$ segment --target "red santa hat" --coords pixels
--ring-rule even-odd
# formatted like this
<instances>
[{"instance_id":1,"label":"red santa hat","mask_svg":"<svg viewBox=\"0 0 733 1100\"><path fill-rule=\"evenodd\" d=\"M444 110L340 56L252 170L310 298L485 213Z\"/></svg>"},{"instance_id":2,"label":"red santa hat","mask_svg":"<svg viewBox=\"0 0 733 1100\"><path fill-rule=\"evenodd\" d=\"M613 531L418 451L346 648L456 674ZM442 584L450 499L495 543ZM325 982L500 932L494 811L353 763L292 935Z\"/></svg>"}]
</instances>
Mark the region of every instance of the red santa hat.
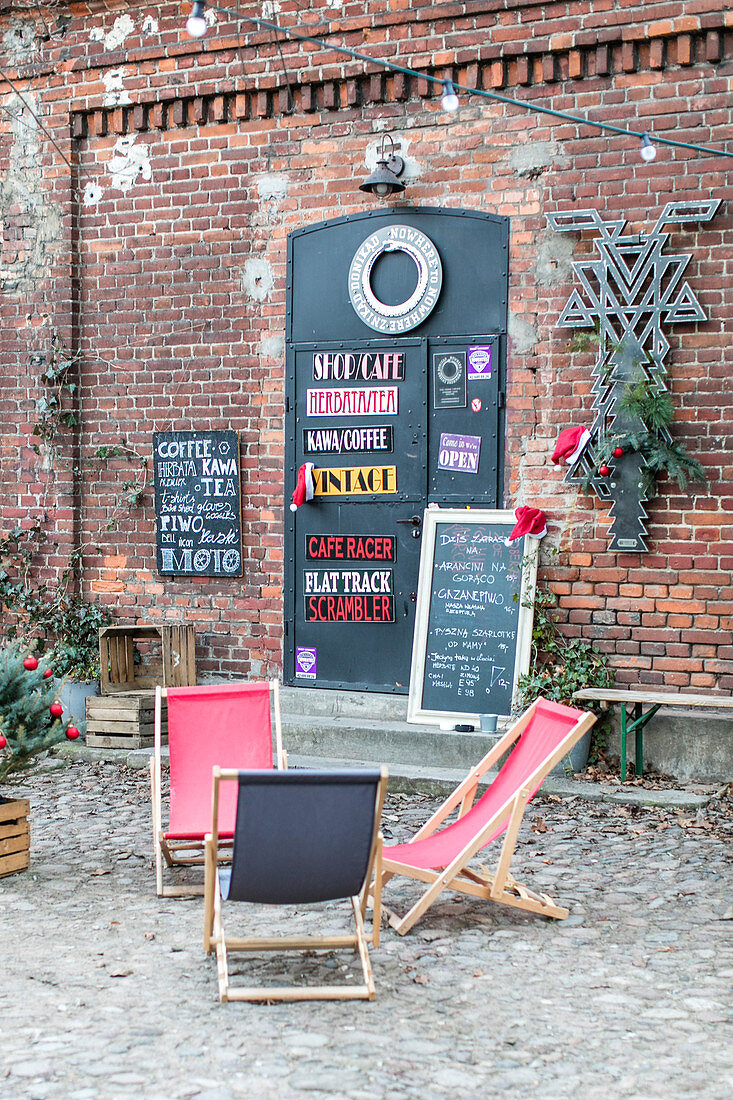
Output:
<instances>
[{"instance_id":1,"label":"red santa hat","mask_svg":"<svg viewBox=\"0 0 733 1100\"><path fill-rule=\"evenodd\" d=\"M292 501L290 505L290 511L295 512L300 505L313 499L314 495L314 487L313 472L314 464L311 462L306 462L300 466L298 473L297 483L292 495Z\"/></svg>"},{"instance_id":2,"label":"red santa hat","mask_svg":"<svg viewBox=\"0 0 733 1100\"><path fill-rule=\"evenodd\" d=\"M521 506L515 510L516 524L504 543L508 546L517 539L526 535L539 540L547 533L546 518L545 514L542 510L526 506Z\"/></svg>"},{"instance_id":3,"label":"red santa hat","mask_svg":"<svg viewBox=\"0 0 733 1100\"><path fill-rule=\"evenodd\" d=\"M553 464L559 467L563 461L570 465L575 463L590 440L591 436L589 430L581 426L564 429L559 436L552 457Z\"/></svg>"}]
</instances>

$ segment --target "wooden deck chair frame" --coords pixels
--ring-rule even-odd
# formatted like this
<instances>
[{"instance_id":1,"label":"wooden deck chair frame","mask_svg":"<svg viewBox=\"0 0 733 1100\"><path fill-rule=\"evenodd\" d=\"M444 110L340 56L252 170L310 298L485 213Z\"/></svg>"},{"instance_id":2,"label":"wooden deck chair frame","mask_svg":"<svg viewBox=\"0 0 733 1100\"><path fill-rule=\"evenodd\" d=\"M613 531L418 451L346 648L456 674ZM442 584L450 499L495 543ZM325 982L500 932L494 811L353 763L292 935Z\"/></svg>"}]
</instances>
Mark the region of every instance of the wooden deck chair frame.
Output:
<instances>
[{"instance_id":1,"label":"wooden deck chair frame","mask_svg":"<svg viewBox=\"0 0 733 1100\"><path fill-rule=\"evenodd\" d=\"M557 905L547 894L535 892L516 881L510 873L510 866L526 806L542 781L596 721L596 716L588 712L579 712L582 716L557 747L527 778L525 783L482 827L447 866L441 869L424 869L391 859L387 848L383 857L382 888L394 875L402 875L428 884L428 888L404 916L400 917L385 906L390 925L401 935L407 934L445 889L503 904L550 918L565 919L570 910ZM472 808L477 795L479 780L516 742L529 724L541 699L537 699L469 774L412 839L410 843L432 836L457 809L459 819ZM466 866L480 851L509 812L509 818L494 873L479 864Z\"/></svg>"},{"instance_id":2,"label":"wooden deck chair frame","mask_svg":"<svg viewBox=\"0 0 733 1100\"><path fill-rule=\"evenodd\" d=\"M204 849L205 833L200 839L174 840L167 838L163 827L162 796L162 700L167 697L168 689L156 685L155 694L154 727L154 751L150 761L151 796L153 821L153 836L156 876L156 891L158 897L174 897L201 896L205 890L202 882L186 885L172 885L164 883L164 869L204 864ZM271 698L275 732L275 766L279 769L287 769L287 754L283 747L279 687L278 680L267 681ZM226 851L222 851L220 858L227 859ZM226 850L227 842L222 840L222 847ZM209 782L211 778L207 775L203 781Z\"/></svg>"},{"instance_id":3,"label":"wooden deck chair frame","mask_svg":"<svg viewBox=\"0 0 733 1100\"><path fill-rule=\"evenodd\" d=\"M220 854L216 827L220 784L238 780L238 771L213 768L212 817L212 833L207 835L205 849L204 948L207 955L215 950L219 995L222 1002L235 1001L258 1002L355 999L375 1000L375 988L368 945L378 946L381 918L382 837L380 824L388 777L387 768L381 767L377 789L373 833L364 884L360 894L349 899L353 913L354 932L341 935L322 936L232 937L225 935L222 917L222 903L219 876ZM228 961L228 952L310 951L351 949L359 954L363 981L359 984L318 986L263 986L255 987L231 986ZM370 894L372 898L372 934L367 936L365 921Z\"/></svg>"}]
</instances>

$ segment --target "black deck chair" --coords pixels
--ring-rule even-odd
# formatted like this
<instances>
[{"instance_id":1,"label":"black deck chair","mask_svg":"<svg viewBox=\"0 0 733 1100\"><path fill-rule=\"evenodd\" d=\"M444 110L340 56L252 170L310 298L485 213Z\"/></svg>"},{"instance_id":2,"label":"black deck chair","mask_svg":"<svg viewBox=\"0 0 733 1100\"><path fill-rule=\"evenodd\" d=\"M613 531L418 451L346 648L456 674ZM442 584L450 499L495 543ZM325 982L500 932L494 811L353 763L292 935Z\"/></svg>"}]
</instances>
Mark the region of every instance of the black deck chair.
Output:
<instances>
[{"instance_id":1,"label":"black deck chair","mask_svg":"<svg viewBox=\"0 0 733 1100\"><path fill-rule=\"evenodd\" d=\"M364 922L371 879L381 882L381 838L379 827L387 780L387 770L313 771L244 771L213 768L212 831L205 841L205 912L204 945L207 954L216 949L220 1000L269 1001L323 999L374 999L375 991L367 943L378 945L381 910L381 891L374 896L372 935L367 938ZM227 952L308 951L337 948L359 952L364 982L358 985L230 987ZM300 905L349 898L352 904L355 932L336 936L226 937L222 921L222 909L234 901ZM231 868L218 867L217 817L221 783L238 783L237 809Z\"/></svg>"}]
</instances>

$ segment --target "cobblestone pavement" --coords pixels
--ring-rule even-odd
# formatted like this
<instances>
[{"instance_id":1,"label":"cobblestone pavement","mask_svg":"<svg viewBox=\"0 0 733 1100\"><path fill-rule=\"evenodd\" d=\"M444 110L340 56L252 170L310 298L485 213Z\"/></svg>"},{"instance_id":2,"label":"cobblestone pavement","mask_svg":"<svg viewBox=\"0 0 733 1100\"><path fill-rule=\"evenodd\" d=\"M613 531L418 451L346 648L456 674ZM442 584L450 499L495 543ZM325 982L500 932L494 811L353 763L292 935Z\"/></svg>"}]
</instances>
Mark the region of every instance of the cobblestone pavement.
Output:
<instances>
[{"instance_id":1,"label":"cobblestone pavement","mask_svg":"<svg viewBox=\"0 0 733 1100\"><path fill-rule=\"evenodd\" d=\"M311 1098L562 1097L638 1100L698 1097L727 1099L733 1092L732 1032L729 1015L733 972L730 821L723 812L690 814L537 798L528 811L513 871L570 906L570 918L560 924L449 894L403 939L388 929L373 956L377 1001L275 1005L219 1004L213 960L202 953L202 901L155 898L146 776L111 764L75 764L16 780L11 792L32 797L32 871L0 880L0 1096L5 1100L128 1098ZM405 840L434 807L430 800L398 795L387 800L385 831ZM308 959L318 982L352 964L352 954ZM394 881L384 897L399 910L415 893L415 884ZM261 914L274 930L303 918L271 907ZM251 909L238 906L251 929Z\"/></svg>"}]
</instances>

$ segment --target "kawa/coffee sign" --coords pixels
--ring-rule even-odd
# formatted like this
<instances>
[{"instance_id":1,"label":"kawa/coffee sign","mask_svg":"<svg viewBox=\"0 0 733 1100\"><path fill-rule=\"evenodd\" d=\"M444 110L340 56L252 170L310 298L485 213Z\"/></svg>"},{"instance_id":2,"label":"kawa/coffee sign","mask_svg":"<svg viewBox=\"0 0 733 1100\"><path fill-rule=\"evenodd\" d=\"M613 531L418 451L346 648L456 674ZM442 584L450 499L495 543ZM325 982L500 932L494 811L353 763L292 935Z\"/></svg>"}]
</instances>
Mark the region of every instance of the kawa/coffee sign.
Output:
<instances>
[{"instance_id":1,"label":"kawa/coffee sign","mask_svg":"<svg viewBox=\"0 0 733 1100\"><path fill-rule=\"evenodd\" d=\"M394 387L376 387L372 388L326 389L307 389L307 416L342 416L346 417L366 415L398 415L398 389Z\"/></svg>"},{"instance_id":2,"label":"kawa/coffee sign","mask_svg":"<svg viewBox=\"0 0 733 1100\"><path fill-rule=\"evenodd\" d=\"M238 577L242 572L240 489L239 438L235 431L183 431L153 434L153 454L157 539L157 570L166 574Z\"/></svg>"},{"instance_id":3,"label":"kawa/coffee sign","mask_svg":"<svg viewBox=\"0 0 733 1100\"><path fill-rule=\"evenodd\" d=\"M303 455L384 452L393 452L393 429L391 425L357 428L303 429Z\"/></svg>"},{"instance_id":4,"label":"kawa/coffee sign","mask_svg":"<svg viewBox=\"0 0 733 1100\"><path fill-rule=\"evenodd\" d=\"M369 494L384 495L397 494L397 480L396 465L382 466L340 467L318 468L313 470L314 497L360 495Z\"/></svg>"}]
</instances>

